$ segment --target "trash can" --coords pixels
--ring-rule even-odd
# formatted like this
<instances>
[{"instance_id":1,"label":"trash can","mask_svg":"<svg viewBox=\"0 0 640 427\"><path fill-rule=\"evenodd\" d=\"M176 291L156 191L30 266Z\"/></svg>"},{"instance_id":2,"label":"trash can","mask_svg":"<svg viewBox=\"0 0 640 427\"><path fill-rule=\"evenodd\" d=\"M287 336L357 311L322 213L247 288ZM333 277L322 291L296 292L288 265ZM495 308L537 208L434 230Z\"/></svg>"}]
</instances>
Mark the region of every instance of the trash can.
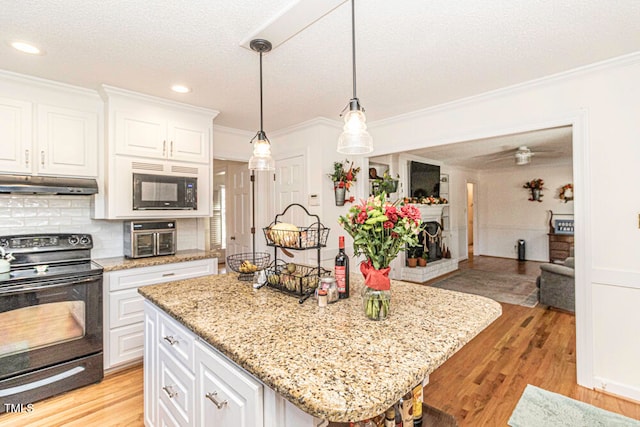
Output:
<instances>
[{"instance_id":1,"label":"trash can","mask_svg":"<svg viewBox=\"0 0 640 427\"><path fill-rule=\"evenodd\" d=\"M521 239L519 239L517 243L517 249L518 257L518 261L525 261L525 240Z\"/></svg>"}]
</instances>

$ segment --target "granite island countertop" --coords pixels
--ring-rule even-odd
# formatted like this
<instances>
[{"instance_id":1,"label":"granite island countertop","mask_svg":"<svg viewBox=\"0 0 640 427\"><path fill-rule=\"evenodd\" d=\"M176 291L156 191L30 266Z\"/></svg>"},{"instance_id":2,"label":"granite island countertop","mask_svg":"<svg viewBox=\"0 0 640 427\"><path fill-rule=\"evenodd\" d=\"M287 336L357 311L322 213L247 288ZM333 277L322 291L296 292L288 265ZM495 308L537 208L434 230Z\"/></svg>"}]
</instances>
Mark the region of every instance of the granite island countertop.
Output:
<instances>
[{"instance_id":1,"label":"granite island countertop","mask_svg":"<svg viewBox=\"0 0 640 427\"><path fill-rule=\"evenodd\" d=\"M105 272L160 265L171 263L192 261L201 259L212 258L221 258L220 253L216 251L192 250L180 250L173 255L146 257L134 259L130 259L123 256L93 259L93 261L102 266Z\"/></svg>"},{"instance_id":2,"label":"granite island countertop","mask_svg":"<svg viewBox=\"0 0 640 427\"><path fill-rule=\"evenodd\" d=\"M239 281L234 273L197 278L140 288L141 294L258 379L310 415L331 421L354 421L372 417L383 412L502 314L500 304L487 298L393 280L390 318L380 322L368 320L364 315L359 295L363 285L362 276L351 275L351 297L321 309L312 298L300 305L297 298L267 287L255 290L251 283Z\"/></svg>"}]
</instances>

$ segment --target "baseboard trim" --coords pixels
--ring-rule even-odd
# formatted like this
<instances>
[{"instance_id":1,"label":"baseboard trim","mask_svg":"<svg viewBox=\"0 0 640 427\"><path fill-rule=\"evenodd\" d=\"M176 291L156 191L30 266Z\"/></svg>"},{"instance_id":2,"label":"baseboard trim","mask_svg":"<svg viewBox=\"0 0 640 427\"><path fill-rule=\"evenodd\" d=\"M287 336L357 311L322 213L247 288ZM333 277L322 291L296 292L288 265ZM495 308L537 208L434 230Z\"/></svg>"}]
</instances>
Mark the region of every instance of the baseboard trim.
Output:
<instances>
[{"instance_id":1,"label":"baseboard trim","mask_svg":"<svg viewBox=\"0 0 640 427\"><path fill-rule=\"evenodd\" d=\"M625 384L620 383L601 377L595 376L594 381L595 385L594 389L601 392L612 395L616 397L631 401L635 403L640 403L640 388Z\"/></svg>"}]
</instances>

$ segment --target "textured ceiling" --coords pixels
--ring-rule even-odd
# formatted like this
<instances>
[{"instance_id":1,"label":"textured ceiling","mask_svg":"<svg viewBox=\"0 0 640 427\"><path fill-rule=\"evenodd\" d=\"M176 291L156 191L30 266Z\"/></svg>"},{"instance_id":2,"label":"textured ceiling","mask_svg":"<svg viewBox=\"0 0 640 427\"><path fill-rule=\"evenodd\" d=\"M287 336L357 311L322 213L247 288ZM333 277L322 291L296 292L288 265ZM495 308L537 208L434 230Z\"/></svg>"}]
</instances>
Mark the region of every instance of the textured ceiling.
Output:
<instances>
[{"instance_id":1,"label":"textured ceiling","mask_svg":"<svg viewBox=\"0 0 640 427\"><path fill-rule=\"evenodd\" d=\"M470 141L443 145L410 151L408 153L429 159L436 160L448 165L458 166L474 170L487 170L549 166L554 165L560 165L572 167L572 126L564 126L555 128L545 129ZM524 146L532 152L530 163L517 166L515 162L515 154L518 149Z\"/></svg>"},{"instance_id":2,"label":"textured ceiling","mask_svg":"<svg viewBox=\"0 0 640 427\"><path fill-rule=\"evenodd\" d=\"M548 75L640 50L640 2L636 0L603 1L599 0L458 0L370 0L356 2L357 68L358 96L367 112L369 122ZM288 5L293 0L160 0L148 1L102 0L1 0L0 5L0 68L95 89L102 83L219 110L217 124L248 130L258 129L258 55L238 45L241 41ZM338 120L338 115L351 96L350 3L345 3L264 57L264 95L265 131L276 130L320 116ZM46 50L45 56L30 56L14 51L7 43L16 39L31 41ZM176 95L167 88L178 82L191 86L193 93Z\"/></svg>"}]
</instances>

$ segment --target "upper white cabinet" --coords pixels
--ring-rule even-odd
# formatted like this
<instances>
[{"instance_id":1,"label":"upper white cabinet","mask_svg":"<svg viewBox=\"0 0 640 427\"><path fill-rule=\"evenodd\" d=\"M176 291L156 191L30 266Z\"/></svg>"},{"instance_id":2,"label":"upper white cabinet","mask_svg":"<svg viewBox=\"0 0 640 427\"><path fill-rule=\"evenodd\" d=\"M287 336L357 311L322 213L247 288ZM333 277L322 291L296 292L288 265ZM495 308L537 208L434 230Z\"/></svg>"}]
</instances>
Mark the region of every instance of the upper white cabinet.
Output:
<instances>
[{"instance_id":1,"label":"upper white cabinet","mask_svg":"<svg viewBox=\"0 0 640 427\"><path fill-rule=\"evenodd\" d=\"M6 72L0 72L0 91L3 95L0 99L0 137L3 142L3 148L0 152L0 171L4 173L13 173L39 175L98 177L98 156L100 137L101 102L97 93L57 83Z\"/></svg>"},{"instance_id":2,"label":"upper white cabinet","mask_svg":"<svg viewBox=\"0 0 640 427\"><path fill-rule=\"evenodd\" d=\"M211 216L212 148L213 120L217 115L217 111L180 103L103 85L100 92L105 103L106 131L104 173L102 177L105 191L94 198L93 217L101 219L206 217ZM197 178L197 210L164 209L160 210L133 210L133 176L133 172L169 176Z\"/></svg>"},{"instance_id":3,"label":"upper white cabinet","mask_svg":"<svg viewBox=\"0 0 640 427\"><path fill-rule=\"evenodd\" d=\"M210 136L211 116L184 118L180 121L176 121L168 115L164 117L164 111L160 111L155 115L146 115L140 112L115 110L115 141L117 154L136 156L159 159L167 159L192 162L205 163L209 162L211 140Z\"/></svg>"},{"instance_id":4,"label":"upper white cabinet","mask_svg":"<svg viewBox=\"0 0 640 427\"><path fill-rule=\"evenodd\" d=\"M32 142L32 111L33 107L32 103L8 98L0 98L0 136L3 142L3 148L0 152L0 170L8 172L21 173L30 173L32 162L31 158Z\"/></svg>"},{"instance_id":5,"label":"upper white cabinet","mask_svg":"<svg viewBox=\"0 0 640 427\"><path fill-rule=\"evenodd\" d=\"M211 164L212 131L212 123L218 112L216 111L160 99L103 85L103 94L108 103L109 130L112 137L110 141L114 154L119 155Z\"/></svg>"},{"instance_id":6,"label":"upper white cabinet","mask_svg":"<svg viewBox=\"0 0 640 427\"><path fill-rule=\"evenodd\" d=\"M36 169L39 174L82 176L97 177L98 132L98 119L95 113L48 105L38 105L37 140L37 148L34 152Z\"/></svg>"}]
</instances>

